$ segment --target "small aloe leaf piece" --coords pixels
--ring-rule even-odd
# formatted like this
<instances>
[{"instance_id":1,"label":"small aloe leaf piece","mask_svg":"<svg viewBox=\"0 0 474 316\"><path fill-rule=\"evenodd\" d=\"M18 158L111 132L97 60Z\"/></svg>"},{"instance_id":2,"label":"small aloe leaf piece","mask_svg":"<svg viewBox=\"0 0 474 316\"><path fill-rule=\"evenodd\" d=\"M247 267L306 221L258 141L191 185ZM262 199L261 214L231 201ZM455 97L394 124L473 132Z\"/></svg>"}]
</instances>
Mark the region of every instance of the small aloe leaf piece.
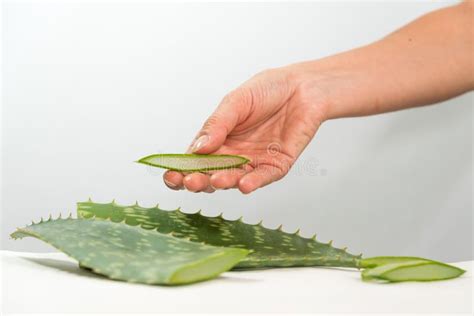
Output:
<instances>
[{"instance_id":1,"label":"small aloe leaf piece","mask_svg":"<svg viewBox=\"0 0 474 316\"><path fill-rule=\"evenodd\" d=\"M77 203L77 217L110 220L116 222L124 222L129 225L141 227L148 230L155 230L161 233L168 233L173 232L173 236L180 238L188 238L193 241L221 247L243 248L253 251L236 265L234 269L249 269L274 267L309 266L359 267L360 257L349 253L344 249L335 248L329 243L322 243L312 238L305 238L296 233L287 233L279 229L271 229L263 227L261 223L253 225L245 223L240 220L227 220L220 216L214 217L206 217L199 212L191 214L184 213L179 209L172 211L161 210L157 207L147 208L138 205L120 206L115 203L101 204L89 201Z\"/></svg>"},{"instance_id":2,"label":"small aloe leaf piece","mask_svg":"<svg viewBox=\"0 0 474 316\"><path fill-rule=\"evenodd\" d=\"M363 258L360 262L361 268L372 268L383 265L397 263L404 263L416 261L431 261L433 260L418 257L404 256L376 256L378 257Z\"/></svg>"},{"instance_id":3,"label":"small aloe leaf piece","mask_svg":"<svg viewBox=\"0 0 474 316\"><path fill-rule=\"evenodd\" d=\"M361 259L361 266L368 267L372 267L365 269L362 273L362 279L366 281L398 282L411 281L433 281L450 279L455 278L463 274L465 270L459 268L451 265L427 259L414 257L374 257L374 258Z\"/></svg>"},{"instance_id":4,"label":"small aloe leaf piece","mask_svg":"<svg viewBox=\"0 0 474 316\"><path fill-rule=\"evenodd\" d=\"M220 155L188 154L154 154L142 158L137 161L139 163L161 168L177 171L205 171L235 168L250 162L247 158L235 155Z\"/></svg>"},{"instance_id":5,"label":"small aloe leaf piece","mask_svg":"<svg viewBox=\"0 0 474 316\"><path fill-rule=\"evenodd\" d=\"M58 219L46 221L19 229L10 235L14 238L21 238L29 236L37 238L53 246L78 261L80 266L113 279L150 284L163 284L170 285L191 283L213 278L228 270L248 254L248 250L242 249L215 247L191 242L181 239L121 223L116 223L109 221L78 219Z\"/></svg>"}]
</instances>

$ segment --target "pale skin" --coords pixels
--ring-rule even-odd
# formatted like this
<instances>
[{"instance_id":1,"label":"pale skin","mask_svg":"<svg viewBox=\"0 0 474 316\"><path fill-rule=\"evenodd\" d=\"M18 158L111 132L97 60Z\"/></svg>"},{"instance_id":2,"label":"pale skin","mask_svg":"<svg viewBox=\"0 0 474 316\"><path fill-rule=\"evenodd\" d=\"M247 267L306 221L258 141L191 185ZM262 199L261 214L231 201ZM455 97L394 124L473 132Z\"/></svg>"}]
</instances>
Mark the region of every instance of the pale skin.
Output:
<instances>
[{"instance_id":1,"label":"pale skin","mask_svg":"<svg viewBox=\"0 0 474 316\"><path fill-rule=\"evenodd\" d=\"M228 94L200 130L188 151L201 154L233 154L247 156L252 162L242 168L204 173L193 173L187 174L171 171L164 173L165 185L174 190L186 189L192 192L204 192L211 193L217 190L236 188L246 195L284 177L314 136L323 122L336 118L371 115L431 104L451 98L474 89L474 1L466 2L429 13L375 43L336 55L317 60L304 62L261 72Z\"/></svg>"}]
</instances>

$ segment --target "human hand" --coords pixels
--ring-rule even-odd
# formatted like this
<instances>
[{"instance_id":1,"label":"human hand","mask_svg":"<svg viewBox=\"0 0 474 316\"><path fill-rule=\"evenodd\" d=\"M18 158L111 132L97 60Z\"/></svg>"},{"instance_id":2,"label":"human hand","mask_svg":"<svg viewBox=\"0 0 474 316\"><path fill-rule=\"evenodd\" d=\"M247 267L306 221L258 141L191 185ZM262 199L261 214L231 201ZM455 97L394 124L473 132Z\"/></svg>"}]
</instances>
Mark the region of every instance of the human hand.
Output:
<instances>
[{"instance_id":1,"label":"human hand","mask_svg":"<svg viewBox=\"0 0 474 316\"><path fill-rule=\"evenodd\" d=\"M167 171L164 175L164 180L167 186L174 190L185 189L194 192L213 192L217 189L237 188L243 193L249 193L284 177L300 154L313 137L323 120L326 106L321 93L300 76L297 70L290 67L274 69L260 73L226 96L198 133L188 152L203 154L228 154L243 155L252 161L243 167L206 173L197 172L186 174L174 171Z\"/></svg>"},{"instance_id":2,"label":"human hand","mask_svg":"<svg viewBox=\"0 0 474 316\"><path fill-rule=\"evenodd\" d=\"M329 119L377 114L439 102L474 89L472 50L473 41L472 14L474 7L471 0L425 15L381 40L359 48L321 59L270 70L260 73L226 96L216 110L206 122L188 151L198 153L234 154L246 156L251 162L240 169L224 170L207 173L197 173L185 174L169 171L164 174L165 183L172 189L187 189L194 192L213 192L217 189L237 188L244 193L249 193L283 177L310 141L323 121Z\"/></svg>"}]
</instances>

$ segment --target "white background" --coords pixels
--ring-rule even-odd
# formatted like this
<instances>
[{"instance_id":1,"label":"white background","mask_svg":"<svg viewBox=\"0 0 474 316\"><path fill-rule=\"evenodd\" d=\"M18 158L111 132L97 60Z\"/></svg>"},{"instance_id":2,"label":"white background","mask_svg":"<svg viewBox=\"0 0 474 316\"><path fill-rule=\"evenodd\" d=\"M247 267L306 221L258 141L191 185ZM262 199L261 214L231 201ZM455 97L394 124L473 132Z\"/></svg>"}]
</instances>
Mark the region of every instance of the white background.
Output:
<instances>
[{"instance_id":1,"label":"white background","mask_svg":"<svg viewBox=\"0 0 474 316\"><path fill-rule=\"evenodd\" d=\"M274 227L283 222L286 231L293 231L300 227L305 236L318 232L318 238L366 255L414 255L449 261L472 260L472 93L435 106L364 118L342 119L324 124L295 167L285 179L248 196L233 190L211 194L169 191L161 181L161 171L133 163L138 157L157 152L182 152L223 96L253 74L267 68L329 55L374 41L422 14L453 2L399 2L231 3L159 3L132 1L108 2L76 1L4 1L3 17L2 215L1 236L3 249L42 251L52 249L35 240L11 241L8 236L15 228L53 213L75 211L75 202L90 198L103 202L116 198L121 204L139 202L147 207L159 203L165 210L181 206L189 213L202 208L205 214L216 214L223 211L226 218L244 217L245 221L253 223L263 218L265 226Z\"/></svg>"}]
</instances>

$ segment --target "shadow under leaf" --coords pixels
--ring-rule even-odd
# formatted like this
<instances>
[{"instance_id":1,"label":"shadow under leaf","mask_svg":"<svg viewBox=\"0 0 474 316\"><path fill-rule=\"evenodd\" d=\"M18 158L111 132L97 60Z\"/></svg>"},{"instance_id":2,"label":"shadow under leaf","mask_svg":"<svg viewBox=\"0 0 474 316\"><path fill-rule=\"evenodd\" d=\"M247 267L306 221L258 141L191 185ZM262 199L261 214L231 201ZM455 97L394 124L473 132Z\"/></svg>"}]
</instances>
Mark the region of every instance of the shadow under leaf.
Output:
<instances>
[{"instance_id":1,"label":"shadow under leaf","mask_svg":"<svg viewBox=\"0 0 474 316\"><path fill-rule=\"evenodd\" d=\"M101 279L109 279L102 275L95 273L90 269L82 266L80 267L78 263L68 261L59 259L43 258L36 258L22 257L22 259L50 268L53 268L65 272L77 275L82 276Z\"/></svg>"}]
</instances>

